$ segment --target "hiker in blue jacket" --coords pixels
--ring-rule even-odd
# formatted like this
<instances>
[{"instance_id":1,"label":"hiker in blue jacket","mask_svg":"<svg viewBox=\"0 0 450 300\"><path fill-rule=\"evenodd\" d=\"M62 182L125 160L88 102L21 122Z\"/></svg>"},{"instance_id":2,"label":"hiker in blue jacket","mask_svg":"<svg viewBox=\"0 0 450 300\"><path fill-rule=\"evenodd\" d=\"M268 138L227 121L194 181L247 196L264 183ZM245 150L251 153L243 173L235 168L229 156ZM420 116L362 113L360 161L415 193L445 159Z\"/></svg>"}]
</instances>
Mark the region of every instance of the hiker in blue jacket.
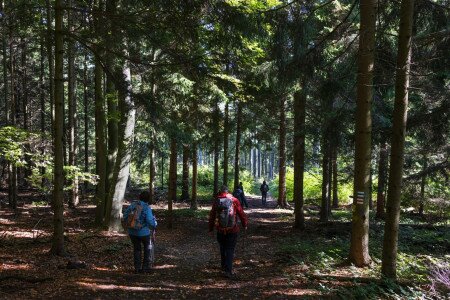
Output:
<instances>
[{"instance_id":1,"label":"hiker in blue jacket","mask_svg":"<svg viewBox=\"0 0 450 300\"><path fill-rule=\"evenodd\" d=\"M152 248L153 246L151 242L152 236L157 225L156 220L149 205L150 196L148 191L142 191L139 196L139 200L134 200L124 213L123 219L129 234L131 240L133 244L134 266L135 273L145 273L150 271L151 265L153 259L150 257ZM141 261L141 244L143 245L144 255L143 261Z\"/></svg>"}]
</instances>

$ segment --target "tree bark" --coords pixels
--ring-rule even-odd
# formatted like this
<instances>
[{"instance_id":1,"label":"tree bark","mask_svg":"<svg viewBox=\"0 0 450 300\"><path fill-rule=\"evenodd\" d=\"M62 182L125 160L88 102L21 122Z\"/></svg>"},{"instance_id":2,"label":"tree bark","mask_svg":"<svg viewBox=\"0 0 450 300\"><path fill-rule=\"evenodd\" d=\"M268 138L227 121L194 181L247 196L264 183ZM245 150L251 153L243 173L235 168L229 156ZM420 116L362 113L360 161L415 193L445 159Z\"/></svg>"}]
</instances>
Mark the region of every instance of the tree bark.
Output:
<instances>
[{"instance_id":1,"label":"tree bark","mask_svg":"<svg viewBox=\"0 0 450 300\"><path fill-rule=\"evenodd\" d=\"M230 103L226 102L225 107L224 125L224 129L223 133L224 135L223 156L223 185L228 185L228 174L229 154L228 150L229 144L229 104Z\"/></svg>"},{"instance_id":2,"label":"tree bark","mask_svg":"<svg viewBox=\"0 0 450 300\"><path fill-rule=\"evenodd\" d=\"M257 158L258 162L257 175L259 179L261 176L261 148L259 143L258 141L257 148L258 157Z\"/></svg>"},{"instance_id":3,"label":"tree bark","mask_svg":"<svg viewBox=\"0 0 450 300\"><path fill-rule=\"evenodd\" d=\"M23 125L24 130L28 131L29 127L28 125L29 111L28 91L27 74L27 64L26 66L27 50L26 43L22 40L21 39L22 47L21 45L22 50L21 65L21 70L22 74L21 79L21 87L22 91L21 95L22 101Z\"/></svg>"},{"instance_id":4,"label":"tree bark","mask_svg":"<svg viewBox=\"0 0 450 300\"><path fill-rule=\"evenodd\" d=\"M322 222L327 222L329 217L329 177L329 154L330 150L329 141L329 137L325 129L323 133L323 140L321 150L322 148L322 176L321 195L321 199L320 220Z\"/></svg>"},{"instance_id":5,"label":"tree bark","mask_svg":"<svg viewBox=\"0 0 450 300\"><path fill-rule=\"evenodd\" d=\"M183 144L183 161L182 182L182 193L180 201L181 200L188 200L189 198L189 167L190 149L189 145L185 144Z\"/></svg>"},{"instance_id":6,"label":"tree bark","mask_svg":"<svg viewBox=\"0 0 450 300\"><path fill-rule=\"evenodd\" d=\"M150 134L149 153L149 161L150 159L149 166L150 170L149 171L149 187L150 203L154 203L155 201L155 192L154 194L155 188L156 169L155 164L155 145L153 133Z\"/></svg>"},{"instance_id":7,"label":"tree bark","mask_svg":"<svg viewBox=\"0 0 450 300\"><path fill-rule=\"evenodd\" d=\"M404 157L404 148L406 129L408 99L409 77L411 54L411 39L413 22L414 0L402 0L400 14L400 27L399 32L396 74L395 97L393 117L393 123L391 143L391 152L386 209L386 218L383 244L382 261L382 274L389 278L396 278L397 249L398 245L398 234L400 211L400 204L402 180Z\"/></svg>"},{"instance_id":8,"label":"tree bark","mask_svg":"<svg viewBox=\"0 0 450 300\"><path fill-rule=\"evenodd\" d=\"M54 106L55 101L54 100L54 96L55 90L53 79L54 81L54 64L55 62L53 52L53 41L52 36L53 38L52 21L52 12L51 7L50 0L46 0L46 4L47 30L46 40L47 52L48 58L47 58L49 66L48 65L49 71L49 93L50 113L52 132L52 138L54 134L53 130L54 128L53 122L55 117Z\"/></svg>"},{"instance_id":9,"label":"tree bark","mask_svg":"<svg viewBox=\"0 0 450 300\"><path fill-rule=\"evenodd\" d=\"M13 49L13 40L12 29L10 29L9 38L10 76L10 84L9 109L6 110L9 111L9 125L16 126L16 92L14 76L15 76L15 61ZM17 168L14 162L10 162L8 169L8 203L11 208L16 209L17 207Z\"/></svg>"},{"instance_id":10,"label":"tree bark","mask_svg":"<svg viewBox=\"0 0 450 300\"><path fill-rule=\"evenodd\" d=\"M338 152L337 148L337 144L335 144L334 146L333 144L332 155L332 178L333 186L332 188L333 208L337 208L339 207L338 190L338 178L337 159L337 152Z\"/></svg>"},{"instance_id":11,"label":"tree bark","mask_svg":"<svg viewBox=\"0 0 450 300\"><path fill-rule=\"evenodd\" d=\"M213 115L214 123L214 173L213 192L213 196L217 195L218 194L219 186L219 145L220 141L219 122L219 111L218 102L216 102L214 106L214 117Z\"/></svg>"},{"instance_id":12,"label":"tree bark","mask_svg":"<svg viewBox=\"0 0 450 300\"><path fill-rule=\"evenodd\" d=\"M253 177L256 177L257 175L257 151L255 147L252 147L251 151L252 155L252 173Z\"/></svg>"},{"instance_id":13,"label":"tree bark","mask_svg":"<svg viewBox=\"0 0 450 300\"><path fill-rule=\"evenodd\" d=\"M173 215L172 206L174 201L176 201L177 177L177 141L175 137L171 137L170 150L170 159L169 170L168 193L168 200L167 225L169 229L173 229Z\"/></svg>"},{"instance_id":14,"label":"tree bark","mask_svg":"<svg viewBox=\"0 0 450 300\"><path fill-rule=\"evenodd\" d=\"M83 73L83 87L84 91L83 92L84 114L84 171L87 172L89 171L89 126L88 103L88 82L87 63L87 59L88 61L87 55L85 55ZM84 184L84 191L86 194L88 184L86 181Z\"/></svg>"},{"instance_id":15,"label":"tree bark","mask_svg":"<svg viewBox=\"0 0 450 300\"><path fill-rule=\"evenodd\" d=\"M369 205L368 200L371 157L371 105L373 94L372 90L373 76L374 52L377 4L377 0L362 0L360 3L360 33L358 57L357 94L355 137L355 161L354 184L351 243L350 250L350 261L354 264L359 267L367 266L371 260L369 253L368 243L369 237Z\"/></svg>"},{"instance_id":16,"label":"tree bark","mask_svg":"<svg viewBox=\"0 0 450 300\"><path fill-rule=\"evenodd\" d=\"M10 125L9 124L10 120L10 112L8 103L8 93L9 95L8 86L8 72L7 51L7 40L5 35L3 35L2 38L2 51L3 57L2 55L3 76L3 82L4 104L5 118L6 124ZM0 8L4 13L5 7L3 4L3 1L1 1L0 4L2 7Z\"/></svg>"},{"instance_id":17,"label":"tree bark","mask_svg":"<svg viewBox=\"0 0 450 300\"><path fill-rule=\"evenodd\" d=\"M301 229L305 229L304 203L303 190L305 163L305 128L306 106L306 85L304 80L302 83L302 91L298 92L294 95L294 168L294 201L295 205L294 210L295 219L294 222L294 228Z\"/></svg>"},{"instance_id":18,"label":"tree bark","mask_svg":"<svg viewBox=\"0 0 450 300\"><path fill-rule=\"evenodd\" d=\"M106 74L106 99L108 111L107 125L108 127L108 157L106 169L106 191L110 191L112 182L115 163L116 163L118 147L118 126L119 118L117 108L118 98L114 83L114 78L112 78L111 71ZM113 20L109 19L107 22L108 30L113 34L107 34L105 39L107 44L110 45L115 43L114 37L118 32ZM106 15L116 15L116 0L108 0L106 3ZM110 52L106 52L105 56L107 68L113 69L114 58Z\"/></svg>"},{"instance_id":19,"label":"tree bark","mask_svg":"<svg viewBox=\"0 0 450 300\"><path fill-rule=\"evenodd\" d=\"M197 202L197 186L198 172L198 168L197 170L198 165L197 142L194 142L192 146L192 152L193 150L192 159L192 190L191 203L190 208L195 211L198 207Z\"/></svg>"},{"instance_id":20,"label":"tree bark","mask_svg":"<svg viewBox=\"0 0 450 300\"><path fill-rule=\"evenodd\" d=\"M286 197L286 119L285 104L286 102L285 97L281 97L280 102L279 127L279 180L278 195L279 193L278 202L278 206L284 208L287 206Z\"/></svg>"},{"instance_id":21,"label":"tree bark","mask_svg":"<svg viewBox=\"0 0 450 300\"><path fill-rule=\"evenodd\" d=\"M69 165L76 168L76 159L78 152L77 121L77 112L76 89L76 82L75 57L75 53L76 49L73 40L70 39L68 43L68 90L69 118ZM78 178L76 175L71 182L72 188L69 200L69 207L74 208L79 204L78 185ZM71 10L68 10L68 26L70 31L74 31L73 22L73 18ZM68 3L70 8L72 6L72 0Z\"/></svg>"},{"instance_id":22,"label":"tree bark","mask_svg":"<svg viewBox=\"0 0 450 300\"><path fill-rule=\"evenodd\" d=\"M378 180L377 193L376 216L377 219L384 219L385 211L385 199L386 181L387 177L388 159L388 152L387 143L385 140L380 143L380 149L378 165Z\"/></svg>"},{"instance_id":23,"label":"tree bark","mask_svg":"<svg viewBox=\"0 0 450 300\"><path fill-rule=\"evenodd\" d=\"M64 88L63 57L64 48L63 35L63 19L62 0L55 0L55 74L54 81L55 93L54 97L55 103L54 107L55 111L54 130L54 160L53 199L52 203L53 213L53 231L52 246L50 252L55 255L65 255L64 236L64 218L63 216L64 208L63 204L64 200L63 188L64 184L63 157L63 109Z\"/></svg>"},{"instance_id":24,"label":"tree bark","mask_svg":"<svg viewBox=\"0 0 450 300\"><path fill-rule=\"evenodd\" d=\"M237 107L236 126L236 140L235 147L234 168L234 185L233 189L234 191L237 187L239 183L239 162L241 133L242 119L242 105L240 102L236 102Z\"/></svg>"},{"instance_id":25,"label":"tree bark","mask_svg":"<svg viewBox=\"0 0 450 300\"><path fill-rule=\"evenodd\" d=\"M118 130L118 152L113 175L111 186L108 197L105 224L107 224L110 231L119 231L122 229L121 222L123 201L126 189L130 171L131 155L132 155L134 139L135 119L136 111L134 102L131 96L132 91L130 66L125 63L122 70L122 80L119 92L119 100L120 122Z\"/></svg>"},{"instance_id":26,"label":"tree bark","mask_svg":"<svg viewBox=\"0 0 450 300\"><path fill-rule=\"evenodd\" d=\"M103 224L105 215L106 199L108 191L106 189L106 166L107 162L106 145L106 127L105 106L105 102L103 96L102 83L103 71L98 58L96 58L94 74L95 94L95 137L96 159L96 172L98 179L95 196L96 210L95 222L97 226L101 226Z\"/></svg>"}]
</instances>

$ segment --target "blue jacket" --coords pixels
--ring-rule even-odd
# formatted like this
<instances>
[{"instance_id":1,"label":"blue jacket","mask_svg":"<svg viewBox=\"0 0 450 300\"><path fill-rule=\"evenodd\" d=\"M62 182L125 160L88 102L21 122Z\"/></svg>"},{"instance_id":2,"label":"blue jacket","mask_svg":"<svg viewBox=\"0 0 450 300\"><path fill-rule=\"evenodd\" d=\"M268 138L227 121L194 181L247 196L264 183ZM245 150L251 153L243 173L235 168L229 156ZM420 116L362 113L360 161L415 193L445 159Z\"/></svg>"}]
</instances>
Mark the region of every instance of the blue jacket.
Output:
<instances>
[{"instance_id":1,"label":"blue jacket","mask_svg":"<svg viewBox=\"0 0 450 300\"><path fill-rule=\"evenodd\" d=\"M157 224L156 218L154 216L152 212L152 210L148 204L144 202L139 200L134 200L131 204L125 211L123 216L124 220L126 220L133 207L135 207L139 201L142 206L143 206L142 212L140 216L140 221L143 226L141 229L128 229L128 233L131 235L138 236L146 236L150 235L150 228L154 230L156 228Z\"/></svg>"}]
</instances>

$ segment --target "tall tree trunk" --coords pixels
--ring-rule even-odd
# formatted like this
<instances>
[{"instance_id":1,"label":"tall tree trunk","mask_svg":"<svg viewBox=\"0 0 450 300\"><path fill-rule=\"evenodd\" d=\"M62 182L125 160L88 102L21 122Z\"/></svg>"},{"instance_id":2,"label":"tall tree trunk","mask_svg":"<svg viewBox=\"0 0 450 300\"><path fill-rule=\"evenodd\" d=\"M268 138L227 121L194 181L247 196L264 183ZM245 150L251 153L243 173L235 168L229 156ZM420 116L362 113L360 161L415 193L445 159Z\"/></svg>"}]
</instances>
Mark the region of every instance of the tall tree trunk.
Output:
<instances>
[{"instance_id":1,"label":"tall tree trunk","mask_svg":"<svg viewBox=\"0 0 450 300\"><path fill-rule=\"evenodd\" d=\"M384 139L380 144L380 149L378 165L378 177L377 198L377 202L376 219L383 219L385 212L385 195L387 175L388 161L388 152L387 143Z\"/></svg>"},{"instance_id":2,"label":"tall tree trunk","mask_svg":"<svg viewBox=\"0 0 450 300\"><path fill-rule=\"evenodd\" d=\"M333 184L332 191L332 196L333 208L337 208L339 207L338 190L338 179L337 160L337 154L338 150L337 149L338 147L336 142L333 146L332 153L332 180Z\"/></svg>"},{"instance_id":3,"label":"tall tree trunk","mask_svg":"<svg viewBox=\"0 0 450 300\"><path fill-rule=\"evenodd\" d=\"M108 157L106 169L106 191L110 191L112 182L115 163L116 163L118 147L118 124L119 120L117 108L118 98L114 83L114 79L110 72L107 72L106 81L106 99L108 111L107 125L108 127ZM113 34L106 35L106 43L109 45L115 43L114 37L117 33L117 29L112 18L107 21L108 30ZM112 16L117 14L116 9L116 0L108 0L106 3L106 14ZM114 59L110 51L105 54L106 64L107 68L112 68L114 64Z\"/></svg>"},{"instance_id":4,"label":"tall tree trunk","mask_svg":"<svg viewBox=\"0 0 450 300\"><path fill-rule=\"evenodd\" d=\"M15 58L13 46L13 36L12 29L10 29L9 45L10 65L10 125L15 126L17 121L17 107L16 103L17 99L15 77ZM14 161L9 166L9 180L8 185L9 195L9 206L14 209L18 208L17 207L17 167Z\"/></svg>"},{"instance_id":5,"label":"tall tree trunk","mask_svg":"<svg viewBox=\"0 0 450 300\"><path fill-rule=\"evenodd\" d=\"M382 274L389 278L396 278L396 270L400 205L402 180L404 157L404 148L406 129L408 98L409 76L411 53L411 40L413 21L414 0L402 0L400 14L400 27L399 32L396 74L395 97L393 117L393 124L391 142L391 151L389 172L388 189L386 205L386 218L383 244L382 261Z\"/></svg>"},{"instance_id":6,"label":"tall tree trunk","mask_svg":"<svg viewBox=\"0 0 450 300\"><path fill-rule=\"evenodd\" d=\"M216 102L214 108L214 117L213 115L214 121L214 155L214 177L213 190L213 194L214 196L218 194L219 186L219 149L220 137L219 126L220 128L219 119L219 111L218 102Z\"/></svg>"},{"instance_id":7,"label":"tall tree trunk","mask_svg":"<svg viewBox=\"0 0 450 300\"><path fill-rule=\"evenodd\" d=\"M424 214L425 193L426 181L426 175L425 172L421 179L420 192L419 214L421 216L425 215ZM424 172L427 168L427 156L425 155L423 155L423 170Z\"/></svg>"},{"instance_id":8,"label":"tall tree trunk","mask_svg":"<svg viewBox=\"0 0 450 300\"><path fill-rule=\"evenodd\" d=\"M88 82L87 63L87 59L88 61L87 55L85 55L83 73L83 89L84 89L83 93L84 115L84 171L87 172L89 171L89 126L88 103ZM84 192L86 193L88 184L87 181L84 184Z\"/></svg>"},{"instance_id":9,"label":"tall tree trunk","mask_svg":"<svg viewBox=\"0 0 450 300\"><path fill-rule=\"evenodd\" d=\"M185 144L183 144L183 160L182 181L182 191L181 200L188 200L189 198L189 167L190 149L189 145Z\"/></svg>"},{"instance_id":10,"label":"tall tree trunk","mask_svg":"<svg viewBox=\"0 0 450 300\"><path fill-rule=\"evenodd\" d=\"M382 258L382 274L389 278L396 278L396 269L400 204L404 157L404 148L406 129L408 99L409 77L411 54L411 41L413 21L414 0L402 0L400 14L400 27L399 32L396 74L395 97L393 117L393 123L391 143L391 152L386 209L386 218L384 234Z\"/></svg>"},{"instance_id":11,"label":"tall tree trunk","mask_svg":"<svg viewBox=\"0 0 450 300\"><path fill-rule=\"evenodd\" d=\"M105 224L107 224L110 231L119 231L122 229L121 222L123 201L129 176L130 170L131 157L133 149L135 122L135 116L136 112L134 102L131 96L132 91L130 66L126 62L122 71L123 80L119 92L119 110L121 117L118 132L118 152L110 191L108 197Z\"/></svg>"},{"instance_id":12,"label":"tall tree trunk","mask_svg":"<svg viewBox=\"0 0 450 300\"><path fill-rule=\"evenodd\" d=\"M75 53L76 49L73 40L69 40L68 47L68 89L69 119L69 165L73 167L77 166L76 160L78 152L77 121L77 112L76 89L76 82L75 57ZM72 188L70 195L69 204L70 208L74 208L79 204L78 185L78 178L76 175L71 182ZM68 25L70 31L74 31L72 11L68 10ZM72 0L68 3L71 8L73 4Z\"/></svg>"},{"instance_id":13,"label":"tall tree trunk","mask_svg":"<svg viewBox=\"0 0 450 300\"><path fill-rule=\"evenodd\" d=\"M98 178L97 187L96 185L95 201L97 206L96 211L95 223L99 226L103 224L105 213L105 202L107 194L106 185L106 136L105 131L106 127L105 108L102 87L102 81L103 71L99 59L96 58L94 74L95 94L95 137L96 159L96 171Z\"/></svg>"},{"instance_id":14,"label":"tall tree trunk","mask_svg":"<svg viewBox=\"0 0 450 300\"><path fill-rule=\"evenodd\" d=\"M169 229L173 229L173 215L172 206L174 201L176 201L177 177L177 141L175 137L171 137L170 150L170 158L169 171L168 194L168 200L167 225Z\"/></svg>"},{"instance_id":15,"label":"tall tree trunk","mask_svg":"<svg viewBox=\"0 0 450 300\"><path fill-rule=\"evenodd\" d=\"M21 70L22 74L21 79L21 87L22 91L21 95L22 101L23 125L24 130L28 130L29 128L28 124L29 112L28 94L27 79L27 67L26 63L27 53L26 43L22 40L21 41L22 45Z\"/></svg>"},{"instance_id":16,"label":"tall tree trunk","mask_svg":"<svg viewBox=\"0 0 450 300\"><path fill-rule=\"evenodd\" d=\"M261 148L259 143L258 141L257 150L258 155L257 160L258 160L257 177L260 178L261 176Z\"/></svg>"},{"instance_id":17,"label":"tall tree trunk","mask_svg":"<svg viewBox=\"0 0 450 300\"><path fill-rule=\"evenodd\" d=\"M253 177L255 177L257 176L257 153L256 153L257 151L255 147L252 147L251 154L252 152L252 172L251 170Z\"/></svg>"},{"instance_id":18,"label":"tall tree trunk","mask_svg":"<svg viewBox=\"0 0 450 300\"><path fill-rule=\"evenodd\" d=\"M278 202L278 206L283 208L287 206L286 197L286 119L285 104L286 102L285 97L281 97L280 102L279 128L279 186L278 195L279 193Z\"/></svg>"},{"instance_id":19,"label":"tall tree trunk","mask_svg":"<svg viewBox=\"0 0 450 300\"><path fill-rule=\"evenodd\" d=\"M55 103L54 137L54 158L53 199L52 203L53 213L53 235L51 253L55 255L65 255L64 236L64 218L63 216L64 208L63 204L64 200L63 188L64 182L63 159L63 107L64 89L63 56L64 49L63 34L63 19L62 0L55 0L55 76L54 80L55 88L55 93L54 97Z\"/></svg>"},{"instance_id":20,"label":"tall tree trunk","mask_svg":"<svg viewBox=\"0 0 450 300\"><path fill-rule=\"evenodd\" d=\"M274 177L274 173L275 157L275 151L273 147L273 145L271 150L270 157L270 179L272 180Z\"/></svg>"},{"instance_id":21,"label":"tall tree trunk","mask_svg":"<svg viewBox=\"0 0 450 300\"><path fill-rule=\"evenodd\" d=\"M117 93L114 86L113 79L107 76L106 85L106 99L108 110L107 126L108 136L108 156L106 170L106 189L108 192L111 188L111 183L113 178L114 166L116 162L118 147L118 123L117 100Z\"/></svg>"},{"instance_id":22,"label":"tall tree trunk","mask_svg":"<svg viewBox=\"0 0 450 300\"><path fill-rule=\"evenodd\" d=\"M155 192L154 194L155 188L156 169L155 166L155 145L153 131L150 135L149 152L149 161L150 159L149 166L149 192L150 198L149 202L154 204L155 200Z\"/></svg>"},{"instance_id":23,"label":"tall tree trunk","mask_svg":"<svg viewBox=\"0 0 450 300\"><path fill-rule=\"evenodd\" d=\"M294 96L294 168L294 204L295 202L294 213L295 217L294 224L294 228L301 229L305 228L303 185L304 181L305 159L305 127L306 105L306 84L304 79L302 85L302 92L297 92Z\"/></svg>"},{"instance_id":24,"label":"tall tree trunk","mask_svg":"<svg viewBox=\"0 0 450 300\"><path fill-rule=\"evenodd\" d=\"M229 154L228 150L229 142L229 105L228 100L225 105L224 128L223 135L224 135L223 156L223 180L222 184L224 185L228 185L228 174Z\"/></svg>"},{"instance_id":25,"label":"tall tree trunk","mask_svg":"<svg viewBox=\"0 0 450 300\"><path fill-rule=\"evenodd\" d=\"M52 10L50 0L46 0L46 7L47 31L46 40L47 52L48 58L47 58L49 66L48 65L49 71L49 94L50 112L52 128L52 137L54 134L53 130L55 127L53 124L55 116L54 107L54 102L55 104L54 97L55 89L53 79L54 81L54 69L55 63L53 51L53 40L52 17Z\"/></svg>"},{"instance_id":26,"label":"tall tree trunk","mask_svg":"<svg viewBox=\"0 0 450 300\"><path fill-rule=\"evenodd\" d=\"M160 181L161 185L162 190L164 187L164 154L162 154L161 157L161 183Z\"/></svg>"},{"instance_id":27,"label":"tall tree trunk","mask_svg":"<svg viewBox=\"0 0 450 300\"><path fill-rule=\"evenodd\" d=\"M6 124L10 125L9 124L10 120L10 112L8 103L8 93L9 95L8 86L8 72L7 51L7 42L6 35L2 35L2 50L3 58L2 56L3 76L3 89L5 118ZM3 1L0 1L1 8L0 8L3 13L6 7L3 5Z\"/></svg>"},{"instance_id":28,"label":"tall tree trunk","mask_svg":"<svg viewBox=\"0 0 450 300\"><path fill-rule=\"evenodd\" d=\"M331 216L332 200L332 153L331 144L328 152L329 156L328 161L328 180L327 197L328 205L327 203L328 211L328 215Z\"/></svg>"},{"instance_id":29,"label":"tall tree trunk","mask_svg":"<svg viewBox=\"0 0 450 300\"><path fill-rule=\"evenodd\" d=\"M321 196L320 222L327 222L329 217L329 188L328 190L329 184L329 152L330 148L329 143L329 137L327 134L326 129L323 136L322 151L322 175Z\"/></svg>"},{"instance_id":30,"label":"tall tree trunk","mask_svg":"<svg viewBox=\"0 0 450 300\"><path fill-rule=\"evenodd\" d=\"M352 228L350 252L350 261L358 267L367 266L371 260L369 253L368 243L369 239L369 205L368 200L371 157L371 111L374 53L377 4L377 0L361 0L360 5L360 33L358 57L357 96L356 121L355 134L355 161Z\"/></svg>"},{"instance_id":31,"label":"tall tree trunk","mask_svg":"<svg viewBox=\"0 0 450 300\"><path fill-rule=\"evenodd\" d=\"M40 56L39 77L39 91L40 113L40 129L42 133L45 133L46 129L45 110L45 92L44 85L45 87L44 75L45 69L44 62L45 58L44 43L43 39L41 39L40 48Z\"/></svg>"},{"instance_id":32,"label":"tall tree trunk","mask_svg":"<svg viewBox=\"0 0 450 300\"><path fill-rule=\"evenodd\" d=\"M197 170L198 165L197 142L194 142L192 146L192 152L193 150L192 159L192 190L191 203L190 207L192 210L196 210L198 206L197 205L197 186L198 172L198 168Z\"/></svg>"},{"instance_id":33,"label":"tall tree trunk","mask_svg":"<svg viewBox=\"0 0 450 300\"><path fill-rule=\"evenodd\" d=\"M236 189L239 183L239 169L240 147L242 119L242 105L240 102L236 102L237 107L236 126L236 140L235 147L234 168L234 185L233 190Z\"/></svg>"}]
</instances>

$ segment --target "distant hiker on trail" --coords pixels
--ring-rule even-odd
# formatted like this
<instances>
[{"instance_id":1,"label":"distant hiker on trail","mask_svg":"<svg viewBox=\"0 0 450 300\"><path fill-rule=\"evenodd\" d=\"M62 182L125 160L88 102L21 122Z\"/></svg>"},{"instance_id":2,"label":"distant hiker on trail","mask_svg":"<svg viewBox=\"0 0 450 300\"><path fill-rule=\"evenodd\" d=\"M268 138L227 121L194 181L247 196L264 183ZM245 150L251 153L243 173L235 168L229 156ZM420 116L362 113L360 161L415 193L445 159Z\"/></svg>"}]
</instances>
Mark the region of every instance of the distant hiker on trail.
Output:
<instances>
[{"instance_id":1,"label":"distant hiker on trail","mask_svg":"<svg viewBox=\"0 0 450 300\"><path fill-rule=\"evenodd\" d=\"M148 191L142 191L139 196L139 200L134 200L124 213L123 220L124 226L128 231L131 240L133 244L134 268L135 273L148 273L153 263L153 245L152 240L154 231L157 225L156 218L155 218L149 205L150 196ZM142 242L144 255L142 262L141 260L141 244Z\"/></svg>"},{"instance_id":2,"label":"distant hiker on trail","mask_svg":"<svg viewBox=\"0 0 450 300\"><path fill-rule=\"evenodd\" d=\"M260 187L260 189L262 197L262 205L265 206L266 204L267 194L269 190L269 186L267 184L265 180L264 180Z\"/></svg>"},{"instance_id":3,"label":"distant hiker on trail","mask_svg":"<svg viewBox=\"0 0 450 300\"><path fill-rule=\"evenodd\" d=\"M239 201L228 192L228 188L226 186L222 186L220 192L216 197L213 203L209 216L209 232L212 237L214 226L217 230L217 240L220 246L221 260L221 268L224 273L225 277L232 279L234 275L232 271L233 258L239 230L237 219L238 216L242 226L246 231L248 223L247 217L242 208Z\"/></svg>"},{"instance_id":4,"label":"distant hiker on trail","mask_svg":"<svg viewBox=\"0 0 450 300\"><path fill-rule=\"evenodd\" d=\"M242 207L244 207L249 208L248 203L245 196L242 182L239 182L239 185L238 185L233 193L233 196L237 198L240 202Z\"/></svg>"}]
</instances>

